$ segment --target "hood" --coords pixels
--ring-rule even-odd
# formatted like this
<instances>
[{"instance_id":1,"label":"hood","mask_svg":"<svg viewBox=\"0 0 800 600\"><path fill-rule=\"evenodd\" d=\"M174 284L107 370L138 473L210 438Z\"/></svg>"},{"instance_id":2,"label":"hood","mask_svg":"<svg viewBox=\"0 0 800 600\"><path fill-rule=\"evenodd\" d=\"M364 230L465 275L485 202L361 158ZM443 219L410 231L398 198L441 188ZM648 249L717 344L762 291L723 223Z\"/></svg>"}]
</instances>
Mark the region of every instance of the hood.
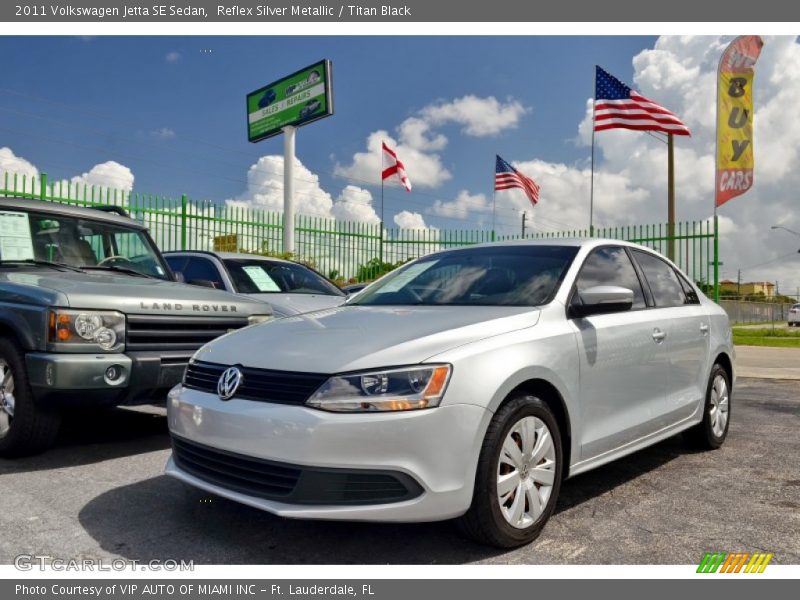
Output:
<instances>
[{"instance_id":1,"label":"hood","mask_svg":"<svg viewBox=\"0 0 800 600\"><path fill-rule=\"evenodd\" d=\"M90 272L84 273L48 271L35 271L4 273L0 276L0 288L5 288L19 296L27 295L40 301L47 300L53 305L76 308L116 310L127 314L247 316L253 314L271 314L271 308L263 302L218 290L142 277L100 272Z\"/></svg>"},{"instance_id":2,"label":"hood","mask_svg":"<svg viewBox=\"0 0 800 600\"><path fill-rule=\"evenodd\" d=\"M415 364L451 348L535 325L539 317L539 309L527 307L404 307L343 306L333 309L279 319L234 332L203 347L196 355L196 359L216 363L282 370L324 373L328 374L377 367Z\"/></svg>"},{"instance_id":3,"label":"hood","mask_svg":"<svg viewBox=\"0 0 800 600\"><path fill-rule=\"evenodd\" d=\"M299 314L322 309L332 308L344 304L346 297L342 296L315 294L279 293L262 293L258 294L245 294L250 298L269 303L273 308L276 314L280 314L286 316Z\"/></svg>"}]
</instances>

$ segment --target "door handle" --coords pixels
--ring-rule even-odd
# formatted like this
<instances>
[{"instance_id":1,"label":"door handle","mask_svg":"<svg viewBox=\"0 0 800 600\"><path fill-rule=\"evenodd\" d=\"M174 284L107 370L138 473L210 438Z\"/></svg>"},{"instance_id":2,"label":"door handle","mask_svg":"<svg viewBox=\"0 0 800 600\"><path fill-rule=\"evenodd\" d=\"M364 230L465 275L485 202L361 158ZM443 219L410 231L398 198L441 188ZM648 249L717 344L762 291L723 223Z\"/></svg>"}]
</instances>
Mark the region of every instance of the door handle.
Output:
<instances>
[{"instance_id":1,"label":"door handle","mask_svg":"<svg viewBox=\"0 0 800 600\"><path fill-rule=\"evenodd\" d=\"M665 339L667 334L663 331L659 329L655 329L653 332L652 336L653 340L657 343L661 343Z\"/></svg>"},{"instance_id":2,"label":"door handle","mask_svg":"<svg viewBox=\"0 0 800 600\"><path fill-rule=\"evenodd\" d=\"M700 332L704 335L708 334L709 330L709 325L704 323L700 325Z\"/></svg>"}]
</instances>

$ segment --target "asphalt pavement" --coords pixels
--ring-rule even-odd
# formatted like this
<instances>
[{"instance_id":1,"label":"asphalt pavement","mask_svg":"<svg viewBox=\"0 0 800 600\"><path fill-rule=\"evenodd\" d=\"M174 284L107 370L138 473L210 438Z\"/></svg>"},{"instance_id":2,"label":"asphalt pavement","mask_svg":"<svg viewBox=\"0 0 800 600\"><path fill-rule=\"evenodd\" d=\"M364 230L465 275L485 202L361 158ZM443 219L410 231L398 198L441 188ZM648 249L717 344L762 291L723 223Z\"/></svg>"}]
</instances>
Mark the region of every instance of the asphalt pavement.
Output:
<instances>
[{"instance_id":1,"label":"asphalt pavement","mask_svg":"<svg viewBox=\"0 0 800 600\"><path fill-rule=\"evenodd\" d=\"M197 564L396 564L441 563L553 564L557 563L676 564L697 563L706 551L774 552L773 564L800 564L800 381L741 379L735 392L731 430L724 448L709 453L688 450L679 436L564 483L556 512L536 543L509 552L486 548L461 538L451 522L411 525L297 521L287 520L196 491L161 474L170 449L163 409L94 411L71 414L57 447L42 455L14 461L0 459L0 563L9 564L17 554L42 554L62 558L192 559Z\"/></svg>"}]
</instances>

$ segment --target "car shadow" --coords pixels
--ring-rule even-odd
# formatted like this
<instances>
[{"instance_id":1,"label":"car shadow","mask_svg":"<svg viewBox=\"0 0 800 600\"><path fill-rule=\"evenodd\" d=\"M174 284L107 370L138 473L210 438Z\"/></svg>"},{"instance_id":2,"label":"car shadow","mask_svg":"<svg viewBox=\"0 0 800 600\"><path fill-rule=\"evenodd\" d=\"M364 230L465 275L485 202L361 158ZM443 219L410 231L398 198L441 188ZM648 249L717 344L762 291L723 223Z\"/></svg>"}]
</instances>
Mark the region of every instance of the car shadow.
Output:
<instances>
[{"instance_id":1,"label":"car shadow","mask_svg":"<svg viewBox=\"0 0 800 600\"><path fill-rule=\"evenodd\" d=\"M563 482L555 512L556 514L567 511L604 494L624 484L659 468L682 455L691 454L698 452L687 445L680 433L654 445L567 480Z\"/></svg>"},{"instance_id":2,"label":"car shadow","mask_svg":"<svg viewBox=\"0 0 800 600\"><path fill-rule=\"evenodd\" d=\"M94 538L105 551L134 560L167 559L193 561L197 564L461 564L500 557L507 552L477 544L462 537L452 522L408 524L307 521L285 519L195 489L171 478L160 476L111 490L93 499L80 511L79 520L86 532ZM604 494L629 481L658 468L688 451L678 436L564 483L554 519L558 519L558 514Z\"/></svg>"},{"instance_id":3,"label":"car shadow","mask_svg":"<svg viewBox=\"0 0 800 600\"><path fill-rule=\"evenodd\" d=\"M0 459L0 475L53 469L97 463L111 459L135 455L168 448L170 444L164 408L146 406L137 408L75 409L65 413L55 446L41 454L15 459Z\"/></svg>"}]
</instances>

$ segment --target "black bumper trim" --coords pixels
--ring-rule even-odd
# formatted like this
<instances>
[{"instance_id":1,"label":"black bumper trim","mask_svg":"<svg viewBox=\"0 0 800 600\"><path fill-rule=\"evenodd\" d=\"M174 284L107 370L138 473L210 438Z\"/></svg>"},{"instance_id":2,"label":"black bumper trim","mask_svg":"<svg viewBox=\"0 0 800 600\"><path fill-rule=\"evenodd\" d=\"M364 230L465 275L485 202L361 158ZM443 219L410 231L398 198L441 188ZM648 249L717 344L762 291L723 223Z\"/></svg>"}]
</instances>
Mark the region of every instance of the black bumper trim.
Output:
<instances>
[{"instance_id":1,"label":"black bumper trim","mask_svg":"<svg viewBox=\"0 0 800 600\"><path fill-rule=\"evenodd\" d=\"M173 459L178 468L199 479L216 486L249 496L290 504L313 505L368 505L394 503L413 499L421 495L424 490L416 480L405 473L388 470L346 469L319 467L310 467L265 460L207 446L172 434Z\"/></svg>"}]
</instances>

